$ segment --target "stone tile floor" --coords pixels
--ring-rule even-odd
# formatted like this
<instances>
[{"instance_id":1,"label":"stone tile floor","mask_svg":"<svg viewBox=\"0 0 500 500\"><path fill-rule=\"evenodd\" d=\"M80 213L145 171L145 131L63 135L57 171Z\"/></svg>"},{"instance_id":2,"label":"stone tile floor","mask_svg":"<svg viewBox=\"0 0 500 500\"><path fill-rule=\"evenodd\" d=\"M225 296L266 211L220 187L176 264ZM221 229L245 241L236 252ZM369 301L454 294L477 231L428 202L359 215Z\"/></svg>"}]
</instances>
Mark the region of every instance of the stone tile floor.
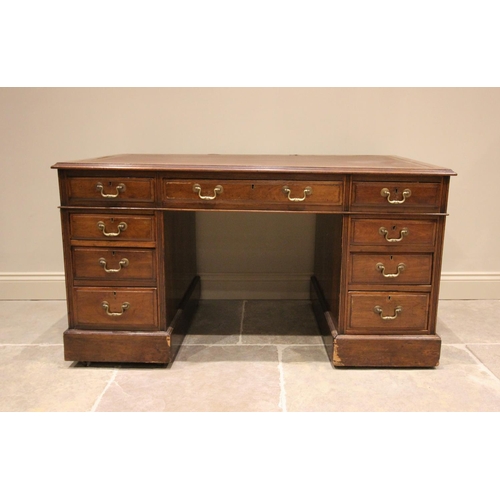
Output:
<instances>
[{"instance_id":1,"label":"stone tile floor","mask_svg":"<svg viewBox=\"0 0 500 500\"><path fill-rule=\"evenodd\" d=\"M170 368L160 367L92 363L88 368L63 359L62 333L66 326L66 301L0 301L0 412L13 412L317 412L500 412L500 300L440 301L437 329L443 340L441 364L433 369L340 369L332 367L322 343L310 305L307 301L202 301L187 338Z\"/></svg>"}]
</instances>

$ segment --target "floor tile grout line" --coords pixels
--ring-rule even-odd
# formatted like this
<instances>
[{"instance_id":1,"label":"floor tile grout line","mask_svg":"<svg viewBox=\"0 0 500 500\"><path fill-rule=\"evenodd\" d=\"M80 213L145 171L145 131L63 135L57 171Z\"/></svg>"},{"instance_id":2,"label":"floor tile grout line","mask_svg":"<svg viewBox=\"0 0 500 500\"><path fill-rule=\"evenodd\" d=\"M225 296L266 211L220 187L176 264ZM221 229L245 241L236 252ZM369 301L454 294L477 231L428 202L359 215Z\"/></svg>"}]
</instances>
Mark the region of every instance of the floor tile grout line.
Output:
<instances>
[{"instance_id":1,"label":"floor tile grout line","mask_svg":"<svg viewBox=\"0 0 500 500\"><path fill-rule=\"evenodd\" d=\"M278 407L281 408L282 412L287 412L286 397L286 393L283 364L282 354L284 347L283 345L276 345L278 356L278 365L279 377L280 393Z\"/></svg>"},{"instance_id":2,"label":"floor tile grout line","mask_svg":"<svg viewBox=\"0 0 500 500\"><path fill-rule=\"evenodd\" d=\"M10 347L14 346L21 347L44 347L59 346L63 346L63 344L61 343L57 343L51 344L47 343L37 344L14 343L10 344L11 343L0 343L0 347L6 346Z\"/></svg>"},{"instance_id":3,"label":"floor tile grout line","mask_svg":"<svg viewBox=\"0 0 500 500\"><path fill-rule=\"evenodd\" d=\"M500 381L500 377L499 377L488 368L485 363L483 363L481 359L470 350L466 344L464 348L471 356L474 360L478 363L497 380Z\"/></svg>"},{"instance_id":4,"label":"floor tile grout line","mask_svg":"<svg viewBox=\"0 0 500 500\"><path fill-rule=\"evenodd\" d=\"M239 335L239 339L237 343L237 345L241 345L243 344L242 340L243 332L243 328L245 312L245 306L247 301L245 300L243 300L242 307L241 319L240 324Z\"/></svg>"},{"instance_id":5,"label":"floor tile grout line","mask_svg":"<svg viewBox=\"0 0 500 500\"><path fill-rule=\"evenodd\" d=\"M457 343L447 344L443 343L442 345L454 346L469 345L500 345L500 342L464 342L462 343Z\"/></svg>"},{"instance_id":6,"label":"floor tile grout line","mask_svg":"<svg viewBox=\"0 0 500 500\"><path fill-rule=\"evenodd\" d=\"M94 403L90 411L95 412L101 401L104 395L107 391L110 386L114 381L118 372L118 369L114 369L112 374L109 380L104 389L98 397Z\"/></svg>"},{"instance_id":7,"label":"floor tile grout line","mask_svg":"<svg viewBox=\"0 0 500 500\"><path fill-rule=\"evenodd\" d=\"M292 343L285 343L281 344L271 343L253 343L243 344L237 343L229 344L199 343L191 343L183 344L183 346L196 346L219 347L232 347L230 346L247 347L256 346L263 347L267 346L286 347L324 347L323 344L318 342L309 344L299 343L296 344Z\"/></svg>"}]
</instances>

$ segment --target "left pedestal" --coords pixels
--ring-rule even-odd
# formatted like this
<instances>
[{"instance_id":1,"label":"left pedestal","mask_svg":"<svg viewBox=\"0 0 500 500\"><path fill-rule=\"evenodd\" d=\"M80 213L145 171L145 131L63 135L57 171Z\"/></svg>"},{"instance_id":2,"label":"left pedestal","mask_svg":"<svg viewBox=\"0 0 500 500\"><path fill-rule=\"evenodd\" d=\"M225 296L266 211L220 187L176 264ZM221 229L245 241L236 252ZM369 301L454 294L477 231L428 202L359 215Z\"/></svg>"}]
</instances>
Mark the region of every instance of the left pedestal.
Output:
<instances>
[{"instance_id":1,"label":"left pedestal","mask_svg":"<svg viewBox=\"0 0 500 500\"><path fill-rule=\"evenodd\" d=\"M200 294L200 282L196 270L195 213L164 210L161 206L157 175L153 172L137 172L132 176L124 171L108 172L59 170L62 226L68 311L68 328L64 333L64 351L66 361L100 362L171 363L174 358Z\"/></svg>"},{"instance_id":2,"label":"left pedestal","mask_svg":"<svg viewBox=\"0 0 500 500\"><path fill-rule=\"evenodd\" d=\"M114 331L69 329L64 332L64 355L66 361L97 362L150 363L165 364L173 362L184 337L192 317L197 307L200 296L200 280L197 275L191 283L172 320L166 331Z\"/></svg>"}]
</instances>

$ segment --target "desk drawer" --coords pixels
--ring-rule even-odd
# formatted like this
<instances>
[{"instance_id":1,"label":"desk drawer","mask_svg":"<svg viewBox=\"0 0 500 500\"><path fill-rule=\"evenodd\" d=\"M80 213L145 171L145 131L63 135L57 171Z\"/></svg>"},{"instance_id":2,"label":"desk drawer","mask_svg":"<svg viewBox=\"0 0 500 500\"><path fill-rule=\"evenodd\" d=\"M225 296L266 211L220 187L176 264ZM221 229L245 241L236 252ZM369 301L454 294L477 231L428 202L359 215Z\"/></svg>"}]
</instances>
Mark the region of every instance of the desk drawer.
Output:
<instances>
[{"instance_id":1,"label":"desk drawer","mask_svg":"<svg viewBox=\"0 0 500 500\"><path fill-rule=\"evenodd\" d=\"M110 216L109 214L70 214L70 230L72 239L81 240L103 240L114 241L118 240L127 241L155 241L154 222L154 216L141 216L122 214L118 214Z\"/></svg>"},{"instance_id":2,"label":"desk drawer","mask_svg":"<svg viewBox=\"0 0 500 500\"><path fill-rule=\"evenodd\" d=\"M70 204L76 204L90 202L107 205L111 204L142 203L153 203L155 199L155 178L115 177L69 177L67 181L68 191L68 199Z\"/></svg>"},{"instance_id":3,"label":"desk drawer","mask_svg":"<svg viewBox=\"0 0 500 500\"><path fill-rule=\"evenodd\" d=\"M402 211L421 210L438 211L440 206L441 184L436 182L417 182L395 181L372 182L354 181L352 189L351 206L357 209L376 209L386 211Z\"/></svg>"},{"instance_id":4,"label":"desk drawer","mask_svg":"<svg viewBox=\"0 0 500 500\"><path fill-rule=\"evenodd\" d=\"M163 186L163 198L164 204L200 208L208 208L218 206L250 207L255 206L260 209L277 206L289 209L298 209L302 206L320 205L342 207L343 182L339 181L312 182L308 181L258 181L244 180L240 181L228 180L171 180L165 179Z\"/></svg>"},{"instance_id":5,"label":"desk drawer","mask_svg":"<svg viewBox=\"0 0 500 500\"><path fill-rule=\"evenodd\" d=\"M436 239L437 224L435 220L381 219L359 219L353 218L351 228L351 243L355 245L385 245L397 247L406 247L414 245L419 245L434 246Z\"/></svg>"},{"instance_id":6,"label":"desk drawer","mask_svg":"<svg viewBox=\"0 0 500 500\"><path fill-rule=\"evenodd\" d=\"M348 292L348 310L347 327L348 333L364 333L368 330L378 333L392 333L408 331L423 331L428 330L429 295L425 293L371 292Z\"/></svg>"},{"instance_id":7,"label":"desk drawer","mask_svg":"<svg viewBox=\"0 0 500 500\"><path fill-rule=\"evenodd\" d=\"M159 328L157 300L157 291L153 288L119 288L77 287L74 291L75 328L89 328L113 330L128 330L155 329Z\"/></svg>"},{"instance_id":8,"label":"desk drawer","mask_svg":"<svg viewBox=\"0 0 500 500\"><path fill-rule=\"evenodd\" d=\"M145 280L156 281L155 249L144 249L140 250L130 249L123 249L117 248L113 250L104 248L100 249L90 248L81 248L77 247L72 249L73 257L73 275L75 280L82 279L99 280L103 282L135 280Z\"/></svg>"},{"instance_id":9,"label":"desk drawer","mask_svg":"<svg viewBox=\"0 0 500 500\"><path fill-rule=\"evenodd\" d=\"M428 285L431 283L432 269L432 254L388 254L366 253L351 253L350 278L350 283L354 285L368 284L385 285L396 285L400 284L421 285Z\"/></svg>"}]
</instances>

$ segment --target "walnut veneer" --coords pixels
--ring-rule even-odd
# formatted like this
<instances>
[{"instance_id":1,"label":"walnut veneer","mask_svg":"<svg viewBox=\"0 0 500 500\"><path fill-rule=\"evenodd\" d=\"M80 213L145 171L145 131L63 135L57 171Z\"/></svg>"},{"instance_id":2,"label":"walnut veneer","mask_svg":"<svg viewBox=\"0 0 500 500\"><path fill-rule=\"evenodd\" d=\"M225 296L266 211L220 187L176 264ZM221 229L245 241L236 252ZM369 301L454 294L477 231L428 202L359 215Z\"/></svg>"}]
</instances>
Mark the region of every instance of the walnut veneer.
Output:
<instances>
[{"instance_id":1,"label":"walnut veneer","mask_svg":"<svg viewBox=\"0 0 500 500\"><path fill-rule=\"evenodd\" d=\"M435 331L448 189L451 170L392 156L180 155L121 155L55 164L52 168L58 169L68 308L69 327L64 333L65 360L84 361L172 363L198 301L201 286L196 267L195 210L305 212L316 213L315 262L311 285L311 298L330 358L335 366L433 367L439 363L441 341Z\"/></svg>"}]
</instances>

